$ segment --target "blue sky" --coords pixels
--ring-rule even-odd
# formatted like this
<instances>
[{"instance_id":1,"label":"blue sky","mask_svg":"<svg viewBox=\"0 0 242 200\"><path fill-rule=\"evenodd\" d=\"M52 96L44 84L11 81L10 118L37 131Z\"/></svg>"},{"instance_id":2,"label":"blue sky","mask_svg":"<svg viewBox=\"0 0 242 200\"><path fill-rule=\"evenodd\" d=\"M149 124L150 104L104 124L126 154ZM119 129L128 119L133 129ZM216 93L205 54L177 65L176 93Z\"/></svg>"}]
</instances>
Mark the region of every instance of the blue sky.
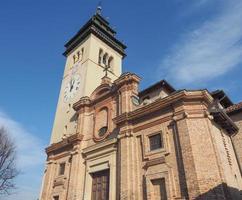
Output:
<instances>
[{"instance_id":1,"label":"blue sky","mask_svg":"<svg viewBox=\"0 0 242 200\"><path fill-rule=\"evenodd\" d=\"M223 0L171 0L153 1L135 0L131 1L125 0L119 1L103 0L103 14L110 22L118 33L118 38L128 46L127 55L123 63L123 71L135 72L142 77L141 89L161 79L165 79L178 89L184 88L193 89L208 88L209 90L224 89L234 102L242 101L242 81L241 77L242 71L242 2L238 0L231 1ZM27 0L19 1L1 1L0 6L0 67L1 71L0 86L1 95L0 102L0 125L4 124L8 129L10 134L16 141L19 152L18 165L22 172L17 181L18 190L15 195L4 199L19 200L37 200L45 161L44 147L48 146L65 60L62 54L64 50L63 44L74 35L79 29L92 15L95 11L98 1L94 0L43 0L39 1Z\"/></svg>"}]
</instances>

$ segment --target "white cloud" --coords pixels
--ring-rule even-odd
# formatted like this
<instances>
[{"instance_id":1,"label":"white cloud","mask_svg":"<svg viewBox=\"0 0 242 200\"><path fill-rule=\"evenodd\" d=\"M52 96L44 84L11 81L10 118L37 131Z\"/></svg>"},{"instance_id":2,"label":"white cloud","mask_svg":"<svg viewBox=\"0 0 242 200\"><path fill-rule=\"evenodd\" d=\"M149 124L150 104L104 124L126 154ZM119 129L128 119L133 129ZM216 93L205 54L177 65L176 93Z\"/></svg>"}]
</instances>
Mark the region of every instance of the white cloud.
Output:
<instances>
[{"instance_id":1,"label":"white cloud","mask_svg":"<svg viewBox=\"0 0 242 200\"><path fill-rule=\"evenodd\" d=\"M241 42L242 36L242 2L236 0L234 1L223 1L222 9L219 15L210 20L205 21L200 27L184 35L179 43L175 45L171 51L171 53L164 58L159 69L168 79L184 84L208 80L224 74L242 62L242 46Z\"/></svg>"},{"instance_id":2,"label":"white cloud","mask_svg":"<svg viewBox=\"0 0 242 200\"><path fill-rule=\"evenodd\" d=\"M41 178L44 166L45 155L44 154L44 146L41 140L36 136L28 131L18 122L14 120L5 113L0 110L0 127L4 127L8 132L8 133L15 142L17 151L17 168L21 171L20 175L16 178L16 185L17 189L14 194L8 197L4 197L4 200L27 200L25 199L32 200L30 199L36 200L39 194Z\"/></svg>"},{"instance_id":3,"label":"white cloud","mask_svg":"<svg viewBox=\"0 0 242 200\"><path fill-rule=\"evenodd\" d=\"M16 144L18 154L17 155L17 164L20 169L23 170L43 163L44 154L43 149L44 151L44 147L40 139L35 136L31 133L26 130L21 124L15 121L3 112L0 111L0 127L4 127L12 137Z\"/></svg>"}]
</instances>

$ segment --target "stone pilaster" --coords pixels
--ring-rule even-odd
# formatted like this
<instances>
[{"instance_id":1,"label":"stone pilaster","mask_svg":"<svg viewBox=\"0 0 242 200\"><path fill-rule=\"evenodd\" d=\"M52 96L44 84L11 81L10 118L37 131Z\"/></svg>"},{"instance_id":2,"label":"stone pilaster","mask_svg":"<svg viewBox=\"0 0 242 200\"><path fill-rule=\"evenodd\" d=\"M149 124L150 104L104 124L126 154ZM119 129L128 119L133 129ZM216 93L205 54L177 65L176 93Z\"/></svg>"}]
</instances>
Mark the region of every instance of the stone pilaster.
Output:
<instances>
[{"instance_id":1,"label":"stone pilaster","mask_svg":"<svg viewBox=\"0 0 242 200\"><path fill-rule=\"evenodd\" d=\"M206 194L206 198L213 199L226 199L223 189L222 184L222 179L219 168L215 150L213 145L211 136L207 126L205 118L195 119L185 118L177 121L177 127L181 149L182 154L182 158L184 166L185 174L187 189L190 199L199 198Z\"/></svg>"},{"instance_id":2,"label":"stone pilaster","mask_svg":"<svg viewBox=\"0 0 242 200\"><path fill-rule=\"evenodd\" d=\"M130 136L122 137L120 138L119 149L120 153L119 158L120 175L119 173L120 189L120 194L119 199L122 200L133 200L131 199L141 200L143 199L142 178L142 174L140 149L138 146L138 140L136 137L129 135Z\"/></svg>"},{"instance_id":3,"label":"stone pilaster","mask_svg":"<svg viewBox=\"0 0 242 200\"><path fill-rule=\"evenodd\" d=\"M40 200L48 200L52 198L51 196L53 185L54 180L55 168L56 167L54 162L53 161L49 161L48 160L47 165L44 178L43 190L42 190L43 192L41 197Z\"/></svg>"},{"instance_id":4,"label":"stone pilaster","mask_svg":"<svg viewBox=\"0 0 242 200\"><path fill-rule=\"evenodd\" d=\"M83 174L85 173L85 167L84 160L82 157L79 145L78 145L74 148L75 150L71 153L71 157L70 164L71 162L70 170L69 183L67 197L68 200L73 200L82 199L84 190L84 178Z\"/></svg>"}]
</instances>

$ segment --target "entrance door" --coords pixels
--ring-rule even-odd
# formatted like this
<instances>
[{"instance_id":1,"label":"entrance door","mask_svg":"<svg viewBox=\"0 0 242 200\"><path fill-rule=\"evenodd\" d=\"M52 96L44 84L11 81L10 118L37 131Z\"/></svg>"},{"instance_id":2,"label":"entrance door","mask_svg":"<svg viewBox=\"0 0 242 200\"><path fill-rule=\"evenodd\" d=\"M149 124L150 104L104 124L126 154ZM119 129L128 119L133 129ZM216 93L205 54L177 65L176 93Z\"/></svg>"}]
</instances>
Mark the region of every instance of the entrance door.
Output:
<instances>
[{"instance_id":1,"label":"entrance door","mask_svg":"<svg viewBox=\"0 0 242 200\"><path fill-rule=\"evenodd\" d=\"M109 170L104 170L106 171L102 171L94 173L92 175L93 180L92 181L92 200L109 200Z\"/></svg>"}]
</instances>

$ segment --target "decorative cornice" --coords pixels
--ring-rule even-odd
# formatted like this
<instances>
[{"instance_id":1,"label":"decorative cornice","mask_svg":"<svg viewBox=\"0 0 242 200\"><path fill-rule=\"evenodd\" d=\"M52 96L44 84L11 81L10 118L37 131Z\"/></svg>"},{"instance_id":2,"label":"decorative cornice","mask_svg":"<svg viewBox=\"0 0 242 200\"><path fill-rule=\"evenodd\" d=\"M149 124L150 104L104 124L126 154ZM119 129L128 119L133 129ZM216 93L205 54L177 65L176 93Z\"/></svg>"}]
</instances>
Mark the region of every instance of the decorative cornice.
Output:
<instances>
[{"instance_id":1,"label":"decorative cornice","mask_svg":"<svg viewBox=\"0 0 242 200\"><path fill-rule=\"evenodd\" d=\"M109 98L114 94L115 90L114 91L111 87L109 91L104 93L104 94L99 96L99 97L93 99L93 100L88 97L82 97L80 100L73 104L73 108L75 111L79 111L81 108L86 107L90 107L96 104L97 103Z\"/></svg>"},{"instance_id":2,"label":"decorative cornice","mask_svg":"<svg viewBox=\"0 0 242 200\"><path fill-rule=\"evenodd\" d=\"M112 138L114 139L111 139L104 141L100 143L95 143L97 144L88 147L84 149L83 148L82 154L87 158L92 158L93 156L95 157L100 154L102 155L106 153L111 153L109 152L117 151L117 142L118 142L117 138Z\"/></svg>"},{"instance_id":3,"label":"decorative cornice","mask_svg":"<svg viewBox=\"0 0 242 200\"><path fill-rule=\"evenodd\" d=\"M138 126L133 129L134 134L135 133L148 128L161 124L168 121L172 121L173 117L172 119L172 115L171 115L164 117L160 119L152 121L148 123L146 123L142 125Z\"/></svg>"},{"instance_id":4,"label":"decorative cornice","mask_svg":"<svg viewBox=\"0 0 242 200\"><path fill-rule=\"evenodd\" d=\"M114 96L115 92L117 92L123 85L127 84L134 82L139 84L140 78L135 74L127 72L127 73L122 74L117 80L116 79L112 85L106 83L102 84L95 89L91 96L91 98L87 97L83 97L77 102L73 104L73 109L76 111L80 110L83 107L90 107L101 101L110 97ZM96 96L97 93L105 89L107 89L107 92L103 92L105 93L99 96Z\"/></svg>"},{"instance_id":5,"label":"decorative cornice","mask_svg":"<svg viewBox=\"0 0 242 200\"><path fill-rule=\"evenodd\" d=\"M68 146L72 146L82 141L83 137L83 135L77 134L73 135L72 135L66 138L60 142L56 143L53 144L45 149L47 154L48 155L55 152L56 151L60 151L64 148Z\"/></svg>"},{"instance_id":6,"label":"decorative cornice","mask_svg":"<svg viewBox=\"0 0 242 200\"><path fill-rule=\"evenodd\" d=\"M67 178L66 176L63 176L55 178L53 185L53 189L54 188L58 186L62 186L64 190L65 186L65 185Z\"/></svg>"},{"instance_id":7,"label":"decorative cornice","mask_svg":"<svg viewBox=\"0 0 242 200\"><path fill-rule=\"evenodd\" d=\"M60 159L63 158L71 156L71 151L69 152L68 150L67 152L63 152L60 154L51 154L53 153L49 154L49 155L47 159L48 161L51 160L55 161Z\"/></svg>"},{"instance_id":8,"label":"decorative cornice","mask_svg":"<svg viewBox=\"0 0 242 200\"><path fill-rule=\"evenodd\" d=\"M110 95L110 92L111 94L114 90L113 85L110 81L109 83L103 81L92 93L90 97L90 99L94 101L100 98L100 97ZM103 76L102 80L106 79ZM104 94L99 94L102 92ZM104 91L106 92L103 92Z\"/></svg>"},{"instance_id":9,"label":"decorative cornice","mask_svg":"<svg viewBox=\"0 0 242 200\"><path fill-rule=\"evenodd\" d=\"M135 73L125 72L127 73L123 73L118 79L114 81L114 84L118 86L119 87L120 87L125 84L129 82L134 82L139 83L141 79L138 75L134 74Z\"/></svg>"},{"instance_id":10,"label":"decorative cornice","mask_svg":"<svg viewBox=\"0 0 242 200\"><path fill-rule=\"evenodd\" d=\"M108 23L104 21L102 17L98 15L94 15L79 31L72 39L65 44L66 50L66 51L62 54L66 56L76 47L86 38L91 34L93 34L104 42L123 56L126 56L124 51L127 47L121 42L117 39L115 38L115 34L116 32L111 29Z\"/></svg>"},{"instance_id":11,"label":"decorative cornice","mask_svg":"<svg viewBox=\"0 0 242 200\"><path fill-rule=\"evenodd\" d=\"M145 163L143 166L144 169L146 169L150 167L151 166L157 165L160 164L165 163L165 157L160 157L162 158L158 158L156 159L150 160L146 162Z\"/></svg>"},{"instance_id":12,"label":"decorative cornice","mask_svg":"<svg viewBox=\"0 0 242 200\"><path fill-rule=\"evenodd\" d=\"M195 101L199 100L200 101L202 100L205 104L209 105L212 101L213 100L210 94L206 90L192 91L183 90L178 92L177 92L164 98L159 99L151 103L141 107L133 111L128 113L124 113L118 116L114 119L115 123L118 124L122 123L125 121L134 120L138 118L140 118L146 115L150 114L154 112L162 109L166 109L177 103L181 101Z\"/></svg>"},{"instance_id":13,"label":"decorative cornice","mask_svg":"<svg viewBox=\"0 0 242 200\"><path fill-rule=\"evenodd\" d=\"M82 97L80 100L73 104L73 108L76 112L77 111L82 107L89 106L91 105L91 101L89 97L85 96L86 97Z\"/></svg>"}]
</instances>

